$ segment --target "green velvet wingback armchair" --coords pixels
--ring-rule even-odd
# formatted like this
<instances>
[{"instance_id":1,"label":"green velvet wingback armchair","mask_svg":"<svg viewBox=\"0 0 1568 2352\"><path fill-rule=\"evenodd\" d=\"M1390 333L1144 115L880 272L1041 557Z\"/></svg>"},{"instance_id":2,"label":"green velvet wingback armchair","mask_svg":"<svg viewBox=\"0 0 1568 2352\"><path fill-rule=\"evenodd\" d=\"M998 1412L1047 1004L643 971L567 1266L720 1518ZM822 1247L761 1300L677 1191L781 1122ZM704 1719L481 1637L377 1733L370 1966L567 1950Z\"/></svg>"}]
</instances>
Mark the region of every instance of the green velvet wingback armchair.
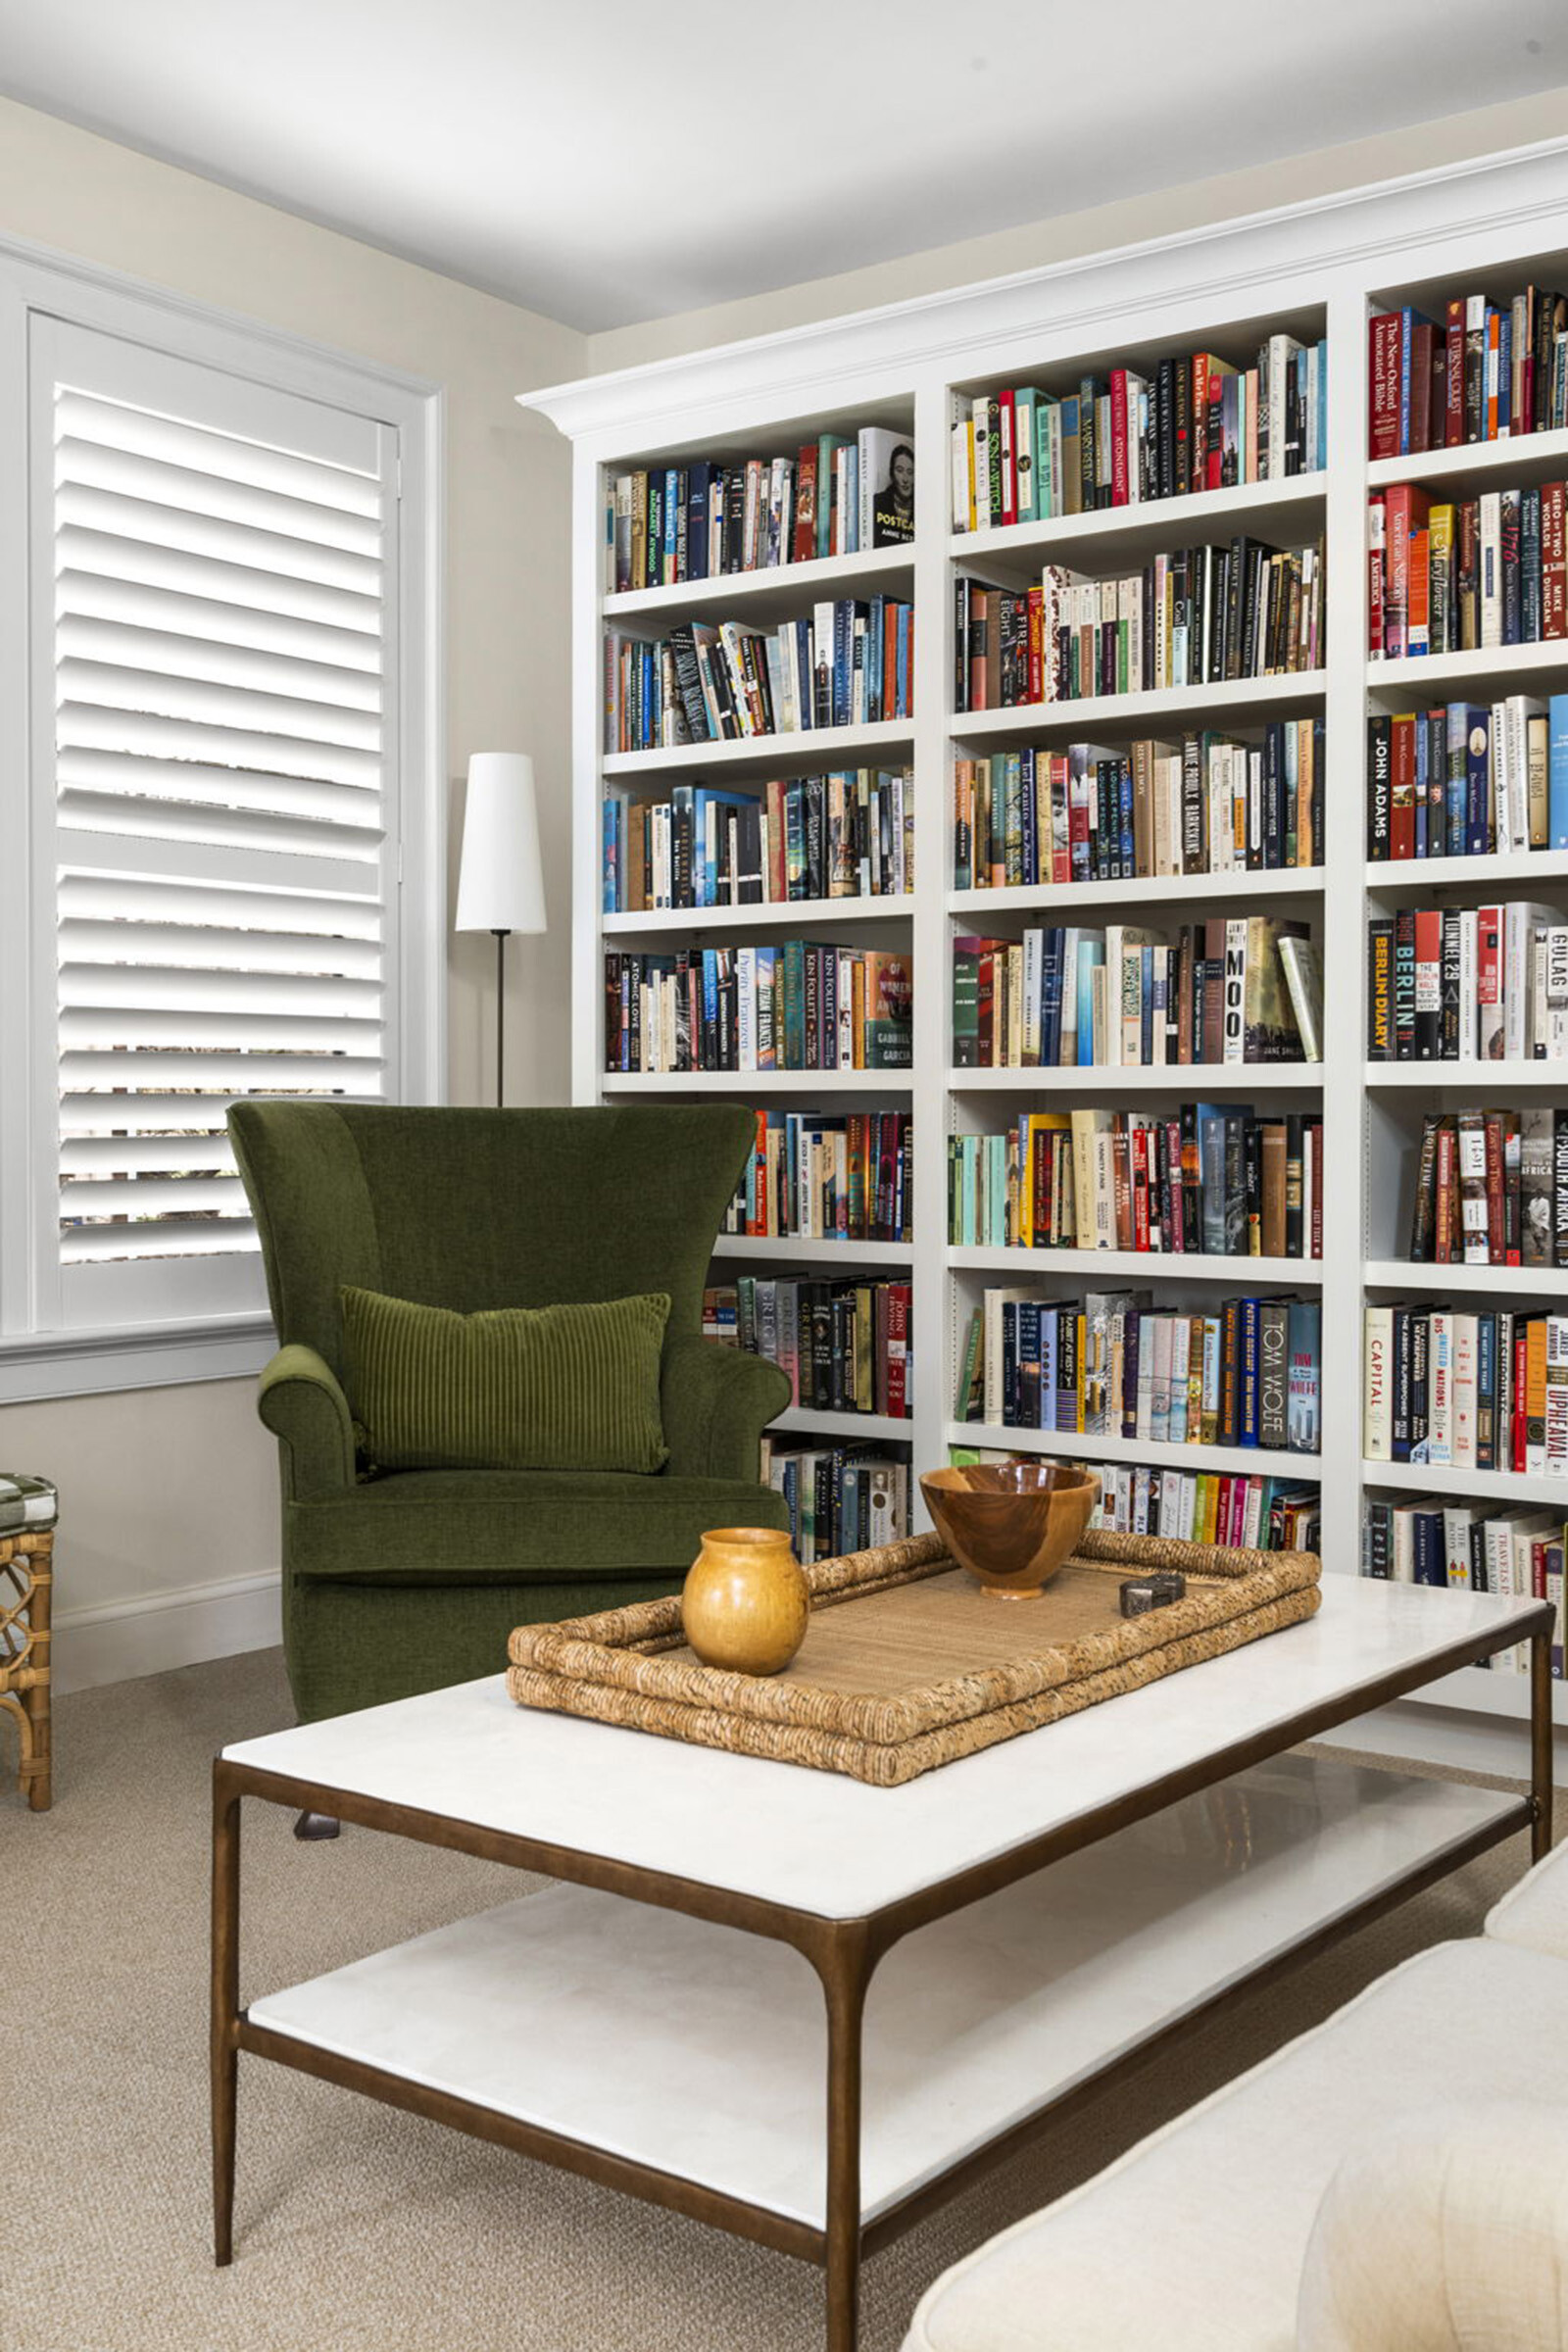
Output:
<instances>
[{"instance_id":1,"label":"green velvet wingback armchair","mask_svg":"<svg viewBox=\"0 0 1568 2352\"><path fill-rule=\"evenodd\" d=\"M751 1113L735 1104L500 1110L255 1101L229 1111L230 1135L257 1219L279 1349L261 1377L260 1416L281 1443L283 1639L298 1715L306 1721L500 1671L511 1629L676 1591L707 1528L730 1523L788 1525L783 1499L758 1481L760 1432L789 1399L788 1377L773 1364L701 1338L702 1289L713 1240L754 1134ZM408 1471L361 1479L343 1354L339 1295L344 1284L460 1311L599 1300L657 1291L671 1297L660 1380L668 1463L659 1475L504 1470Z\"/></svg>"}]
</instances>

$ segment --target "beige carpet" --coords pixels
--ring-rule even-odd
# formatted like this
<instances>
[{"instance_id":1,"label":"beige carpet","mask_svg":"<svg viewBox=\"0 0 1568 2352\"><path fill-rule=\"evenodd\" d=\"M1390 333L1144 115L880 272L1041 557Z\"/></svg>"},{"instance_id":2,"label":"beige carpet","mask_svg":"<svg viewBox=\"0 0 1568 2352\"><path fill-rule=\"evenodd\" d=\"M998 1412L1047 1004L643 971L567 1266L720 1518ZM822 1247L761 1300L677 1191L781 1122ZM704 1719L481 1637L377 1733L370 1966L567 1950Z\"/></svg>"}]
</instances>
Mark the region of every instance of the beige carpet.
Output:
<instances>
[{"instance_id":1,"label":"beige carpet","mask_svg":"<svg viewBox=\"0 0 1568 2352\"><path fill-rule=\"evenodd\" d=\"M210 2263L205 2031L208 1768L217 1746L291 1721L279 1653L263 1653L64 1699L57 1708L58 1798L50 1816L27 1815L11 1787L0 1788L0 2348L17 2352L804 2352L820 2345L821 2278L812 2269L255 2060L241 2059L236 2264L220 2274ZM1124 2146L1331 2009L1374 1975L1425 1942L1475 1931L1485 1908L1526 1866L1518 1838L1186 2041L1182 2047L867 2264L862 2352L895 2352L919 2292L953 2258L1106 2162ZM244 1989L256 1994L518 1892L519 1880L503 1870L362 1833L305 1847L276 1808L246 1808Z\"/></svg>"}]
</instances>

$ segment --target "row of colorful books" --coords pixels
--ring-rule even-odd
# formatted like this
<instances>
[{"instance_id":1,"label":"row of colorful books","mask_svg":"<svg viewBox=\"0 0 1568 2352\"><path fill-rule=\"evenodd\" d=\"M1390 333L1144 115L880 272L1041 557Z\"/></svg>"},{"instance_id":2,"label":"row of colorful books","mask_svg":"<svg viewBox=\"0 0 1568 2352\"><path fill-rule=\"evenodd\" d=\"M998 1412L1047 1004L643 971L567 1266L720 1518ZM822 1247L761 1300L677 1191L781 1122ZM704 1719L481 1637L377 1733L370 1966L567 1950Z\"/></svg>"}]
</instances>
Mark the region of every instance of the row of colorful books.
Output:
<instances>
[{"instance_id":1,"label":"row of colorful books","mask_svg":"<svg viewBox=\"0 0 1568 2352\"><path fill-rule=\"evenodd\" d=\"M1300 922L1253 913L1178 927L1173 933L1131 924L1109 924L1101 929L1031 925L1018 942L964 934L955 938L953 961L954 1067L1146 1066L1320 1060L1322 1053L1322 979L1316 946Z\"/></svg>"},{"instance_id":2,"label":"row of colorful books","mask_svg":"<svg viewBox=\"0 0 1568 2352\"><path fill-rule=\"evenodd\" d=\"M1094 1529L1268 1550L1320 1548L1320 1505L1317 1486L1258 1474L1223 1473L1093 1461L1083 1464L1101 1477L1101 1497L1091 1521ZM957 1465L1018 1458L997 1449L952 1446L949 1460Z\"/></svg>"},{"instance_id":3,"label":"row of colorful books","mask_svg":"<svg viewBox=\"0 0 1568 2352\"><path fill-rule=\"evenodd\" d=\"M1268 723L1250 741L1208 730L1172 741L1142 739L1117 752L1080 743L1055 753L1043 747L956 760L954 788L955 889L995 888L1311 866L1323 860L1323 720L1304 718Z\"/></svg>"},{"instance_id":4,"label":"row of colorful books","mask_svg":"<svg viewBox=\"0 0 1568 2352\"><path fill-rule=\"evenodd\" d=\"M818 602L810 613L766 631L738 621L680 623L662 642L610 630L605 637L606 750L613 754L907 718L911 711L912 606L879 596Z\"/></svg>"},{"instance_id":5,"label":"row of colorful books","mask_svg":"<svg viewBox=\"0 0 1568 2352\"><path fill-rule=\"evenodd\" d=\"M912 1004L909 959L902 955L793 940L732 949L680 949L669 955L606 953L606 1071L648 1074L693 1071L837 1070L907 1070L912 1059Z\"/></svg>"},{"instance_id":6,"label":"row of colorful books","mask_svg":"<svg viewBox=\"0 0 1568 2352\"><path fill-rule=\"evenodd\" d=\"M734 1284L710 1287L704 1295L704 1336L769 1358L790 1374L793 1404L814 1411L860 1412L895 1418L908 1417L912 1371L909 1332L910 1286L906 1282L826 1280L804 1276L739 1277Z\"/></svg>"},{"instance_id":7,"label":"row of colorful books","mask_svg":"<svg viewBox=\"0 0 1568 2352\"><path fill-rule=\"evenodd\" d=\"M1363 1311L1363 1446L1366 1459L1563 1478L1568 1495L1568 1318L1547 1309L1474 1310L1423 1301L1370 1304Z\"/></svg>"},{"instance_id":8,"label":"row of colorful books","mask_svg":"<svg viewBox=\"0 0 1568 2352\"><path fill-rule=\"evenodd\" d=\"M956 1418L994 1426L1048 1429L1172 1445L1251 1446L1316 1453L1320 1427L1321 1303L1289 1296L1225 1298L1199 1314L1154 1309L1149 1293L1121 1289L1062 1300L1021 1289L988 1289L972 1317L956 1389Z\"/></svg>"},{"instance_id":9,"label":"row of colorful books","mask_svg":"<svg viewBox=\"0 0 1568 2352\"><path fill-rule=\"evenodd\" d=\"M1568 1267L1568 1110L1546 1104L1522 1108L1467 1108L1424 1113L1407 1255L1413 1263Z\"/></svg>"},{"instance_id":10,"label":"row of colorful books","mask_svg":"<svg viewBox=\"0 0 1568 2352\"><path fill-rule=\"evenodd\" d=\"M1553 1601L1558 1614L1550 1647L1551 1674L1560 1680L1564 1672L1563 1608L1564 1519L1561 1510L1519 1505L1500 1507L1431 1495L1396 1501L1369 1496L1363 1504L1361 1574L1373 1578ZM1528 1671L1530 1644L1520 1642L1481 1663L1502 1672Z\"/></svg>"},{"instance_id":11,"label":"row of colorful books","mask_svg":"<svg viewBox=\"0 0 1568 2352\"><path fill-rule=\"evenodd\" d=\"M1488 706L1457 702L1414 712L1371 715L1368 720L1368 858L1378 861L1568 848L1568 695L1552 696L1548 702L1514 694Z\"/></svg>"},{"instance_id":12,"label":"row of colorful books","mask_svg":"<svg viewBox=\"0 0 1568 2352\"><path fill-rule=\"evenodd\" d=\"M665 800L643 799L627 789L608 789L603 808L603 911L607 913L793 903L858 896L904 896L913 888L913 808L910 770L860 768L768 782L747 791L720 790L690 783L671 785Z\"/></svg>"},{"instance_id":13,"label":"row of colorful books","mask_svg":"<svg viewBox=\"0 0 1568 2352\"><path fill-rule=\"evenodd\" d=\"M1323 564L1320 545L1279 551L1241 535L1227 547L1202 545L1158 556L1141 569L1107 577L1085 577L1058 565L1045 565L1040 586L1021 591L988 586L960 573L956 582L955 697L959 711L978 711L1315 670L1321 663Z\"/></svg>"},{"instance_id":14,"label":"row of colorful books","mask_svg":"<svg viewBox=\"0 0 1568 2352\"><path fill-rule=\"evenodd\" d=\"M754 1149L720 1231L759 1238L902 1243L912 1239L912 1116L905 1111L833 1113L758 1108Z\"/></svg>"},{"instance_id":15,"label":"row of colorful books","mask_svg":"<svg viewBox=\"0 0 1568 2352\"><path fill-rule=\"evenodd\" d=\"M909 1464L862 1444L815 1447L763 1439L762 1478L788 1504L792 1548L803 1565L904 1540L909 1533Z\"/></svg>"},{"instance_id":16,"label":"row of colorful books","mask_svg":"<svg viewBox=\"0 0 1568 2352\"><path fill-rule=\"evenodd\" d=\"M1568 299L1531 284L1509 300L1494 304L1483 293L1448 298L1440 320L1408 306L1376 315L1369 321L1369 455L1376 459L1505 438L1568 425Z\"/></svg>"},{"instance_id":17,"label":"row of colorful books","mask_svg":"<svg viewBox=\"0 0 1568 2352\"><path fill-rule=\"evenodd\" d=\"M1250 1105L1188 1102L1170 1115L1080 1105L1069 1111L1026 1113L1003 1134L960 1134L949 1142L949 1242L956 1247L1002 1247L1136 1251L1150 1254L1315 1257L1321 1255L1322 1119L1305 1113L1256 1114Z\"/></svg>"},{"instance_id":18,"label":"row of colorful books","mask_svg":"<svg viewBox=\"0 0 1568 2352\"><path fill-rule=\"evenodd\" d=\"M853 438L825 432L783 455L726 463L700 460L681 466L628 469L607 483L605 518L608 593L623 593L905 544L912 539L914 524L914 456L911 435L895 428L864 427Z\"/></svg>"},{"instance_id":19,"label":"row of colorful books","mask_svg":"<svg viewBox=\"0 0 1568 2352\"><path fill-rule=\"evenodd\" d=\"M1208 352L1174 355L1151 365L1086 375L1060 395L1025 385L976 397L965 405L952 434L954 528L965 533L1319 470L1326 464L1326 343L1304 346L1285 333L1265 340L1250 367Z\"/></svg>"},{"instance_id":20,"label":"row of colorful books","mask_svg":"<svg viewBox=\"0 0 1568 2352\"><path fill-rule=\"evenodd\" d=\"M1373 919L1368 926L1368 1056L1375 1061L1553 1059L1568 1057L1568 923L1558 908L1512 901L1467 908L1401 908L1393 917Z\"/></svg>"},{"instance_id":21,"label":"row of colorful books","mask_svg":"<svg viewBox=\"0 0 1568 2352\"><path fill-rule=\"evenodd\" d=\"M1369 502L1369 655L1374 659L1405 659L1561 639L1568 634L1568 565L1565 562L1565 482L1488 490L1468 499L1442 500L1413 483L1372 493Z\"/></svg>"}]
</instances>

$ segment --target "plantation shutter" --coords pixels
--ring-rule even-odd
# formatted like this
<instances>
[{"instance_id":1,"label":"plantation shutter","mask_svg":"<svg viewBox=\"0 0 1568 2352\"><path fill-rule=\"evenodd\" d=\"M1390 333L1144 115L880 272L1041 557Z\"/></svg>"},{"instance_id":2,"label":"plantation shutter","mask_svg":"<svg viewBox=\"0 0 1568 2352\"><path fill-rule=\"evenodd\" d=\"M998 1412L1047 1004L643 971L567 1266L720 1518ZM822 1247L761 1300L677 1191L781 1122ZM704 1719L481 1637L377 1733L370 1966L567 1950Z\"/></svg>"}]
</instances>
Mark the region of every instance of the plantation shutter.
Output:
<instances>
[{"instance_id":1,"label":"plantation shutter","mask_svg":"<svg viewBox=\"0 0 1568 2352\"><path fill-rule=\"evenodd\" d=\"M376 422L79 329L54 326L43 344L50 459L60 1320L76 1323L252 1308L262 1303L256 1234L223 1130L228 1103L251 1094L375 1099L387 1092L395 850L389 855L388 738L396 436Z\"/></svg>"}]
</instances>

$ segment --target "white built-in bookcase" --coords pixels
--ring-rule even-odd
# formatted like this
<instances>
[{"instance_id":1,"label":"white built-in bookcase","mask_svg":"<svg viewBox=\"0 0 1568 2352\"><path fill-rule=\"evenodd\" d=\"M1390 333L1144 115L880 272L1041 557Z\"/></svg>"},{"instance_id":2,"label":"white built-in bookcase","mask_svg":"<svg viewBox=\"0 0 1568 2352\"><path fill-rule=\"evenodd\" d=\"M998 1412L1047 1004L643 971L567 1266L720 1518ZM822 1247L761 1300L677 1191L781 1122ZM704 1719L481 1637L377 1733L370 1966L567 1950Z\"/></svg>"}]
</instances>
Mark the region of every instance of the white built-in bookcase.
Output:
<instances>
[{"instance_id":1,"label":"white built-in bookcase","mask_svg":"<svg viewBox=\"0 0 1568 2352\"><path fill-rule=\"evenodd\" d=\"M1568 643L1369 665L1366 647L1366 502L1370 487L1407 478L1479 486L1568 475L1568 432L1374 463L1367 459L1367 318L1405 300L1439 311L1448 292L1568 285L1568 140L856 316L521 396L574 441L572 1084L574 1101L717 1097L915 1110L913 1245L722 1242L720 1267L913 1270L911 1421L790 1413L785 1424L830 1436L909 1440L916 1468L938 1464L956 1442L1321 1480L1325 1570L1356 1573L1363 1492L1568 1502L1563 1482L1362 1462L1361 1310L1365 1299L1490 1294L1499 1304L1568 1296L1568 1273L1413 1267L1402 1261L1423 1108L1568 1097L1561 1065L1366 1065L1365 927L1370 916L1403 904L1473 904L1494 890L1568 903L1568 854L1367 865L1363 802L1367 712L1468 693L1548 692L1568 679ZM1046 906L1099 923L1126 908L1177 923L1233 905L1306 914L1324 952L1325 1060L1305 1067L961 1071L951 1069L951 940L956 931L1018 932ZM1152 1105L1233 1092L1275 1109L1322 1105L1327 1176L1321 1263L951 1248L947 1245L946 1140L1054 1102ZM1322 869L956 894L952 888L952 760L965 747L1126 741L1139 734L1322 712L1326 736L1326 860ZM1246 1449L1172 1447L954 1423L956 1355L979 1291L1002 1278L1068 1296L1089 1281L1135 1279L1172 1307L1233 1290L1322 1288L1322 1460ZM950 430L958 398L1016 383L1069 386L1080 373L1208 347L1241 357L1277 330L1328 338L1328 468L1318 474L959 537L950 530ZM1025 584L1046 561L1124 570L1154 551L1245 529L1282 546L1326 538L1327 667L1314 674L957 716L953 709L953 578L960 564L999 584ZM607 780L761 777L908 760L914 773L915 883L911 898L606 917L601 912L601 793ZM908 950L915 979L911 1073L607 1076L603 1068L603 952L794 936ZM601 645L607 624L661 633L679 616L774 621L827 595L911 593L915 608L913 719L614 757L604 754ZM850 433L872 422L913 433L917 532L912 547L615 596L605 592L604 481L626 466L771 453L820 430ZM1470 1669L1425 1694L1446 1703L1523 1714L1529 1679Z\"/></svg>"}]
</instances>

